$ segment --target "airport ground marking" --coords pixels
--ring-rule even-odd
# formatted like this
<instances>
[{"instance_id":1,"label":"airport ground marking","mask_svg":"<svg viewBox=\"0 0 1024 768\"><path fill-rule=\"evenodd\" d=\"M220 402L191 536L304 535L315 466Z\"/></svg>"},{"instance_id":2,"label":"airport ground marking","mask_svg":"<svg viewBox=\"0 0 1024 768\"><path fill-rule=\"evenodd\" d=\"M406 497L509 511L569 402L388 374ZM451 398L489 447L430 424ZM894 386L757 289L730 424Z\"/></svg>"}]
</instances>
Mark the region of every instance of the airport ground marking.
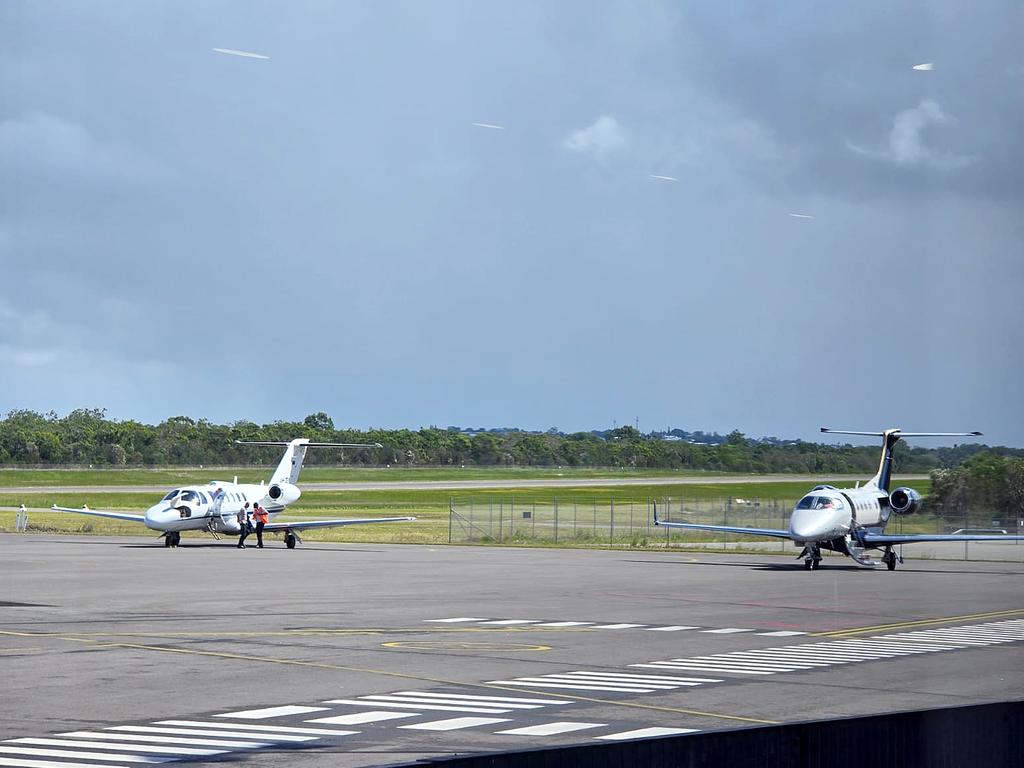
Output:
<instances>
[{"instance_id":1,"label":"airport ground marking","mask_svg":"<svg viewBox=\"0 0 1024 768\"><path fill-rule=\"evenodd\" d=\"M97 648L141 650L157 652L200 656L250 662L258 662L372 674L446 685L478 688L523 694L522 689L513 687L429 677L398 672L293 659L194 649L175 648L171 646L149 645L133 643L103 643L88 637L77 637L70 634L20 632L0 629L0 635L33 636L49 637L66 641L90 644ZM777 724L778 721L636 702L582 696L570 694L559 694L560 698L581 702L603 704L654 711L757 724Z\"/></svg>"},{"instance_id":2,"label":"airport ground marking","mask_svg":"<svg viewBox=\"0 0 1024 768\"><path fill-rule=\"evenodd\" d=\"M1024 613L1024 608L1004 610L931 619L927 619L876 625L864 627L809 633L813 637L843 637L867 633L882 632L924 626L970 620L1010 616Z\"/></svg>"}]
</instances>

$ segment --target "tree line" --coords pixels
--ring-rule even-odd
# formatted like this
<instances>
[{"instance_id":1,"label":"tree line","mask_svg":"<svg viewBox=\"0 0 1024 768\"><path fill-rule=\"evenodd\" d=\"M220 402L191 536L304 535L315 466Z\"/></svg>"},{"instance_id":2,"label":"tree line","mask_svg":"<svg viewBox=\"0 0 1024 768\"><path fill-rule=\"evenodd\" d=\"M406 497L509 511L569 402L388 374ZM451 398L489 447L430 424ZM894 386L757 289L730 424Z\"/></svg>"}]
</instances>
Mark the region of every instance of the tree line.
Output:
<instances>
[{"instance_id":1,"label":"tree line","mask_svg":"<svg viewBox=\"0 0 1024 768\"><path fill-rule=\"evenodd\" d=\"M262 425L243 420L222 425L178 415L155 425L107 418L103 409L77 409L65 416L24 410L10 411L0 422L0 466L127 466L268 465L280 458L274 451L237 445L234 440L288 440L303 436L321 442L380 443L383 447L309 453L306 463L331 465L406 466L612 467L709 470L726 472L828 474L850 473L873 474L877 467L879 448L871 446L830 445L801 441L783 443L750 439L737 430L729 434L721 444L713 445L668 440L625 426L610 431L563 434L552 429L542 433L511 429L498 432L467 433L456 428L376 429L361 430L337 428L326 412L312 413L300 422L277 421ZM1024 450L968 445L928 449L899 443L895 455L896 471L919 473L958 467L965 459L981 454L1024 457Z\"/></svg>"},{"instance_id":2,"label":"tree line","mask_svg":"<svg viewBox=\"0 0 1024 768\"><path fill-rule=\"evenodd\" d=\"M1024 459L1014 455L1001 455L991 452L980 452L968 458L958 466L933 470L931 474L931 491L927 500L927 511L952 517L964 515L973 512L990 511L1001 519L1003 526L1016 525L1016 520L1024 518Z\"/></svg>"}]
</instances>

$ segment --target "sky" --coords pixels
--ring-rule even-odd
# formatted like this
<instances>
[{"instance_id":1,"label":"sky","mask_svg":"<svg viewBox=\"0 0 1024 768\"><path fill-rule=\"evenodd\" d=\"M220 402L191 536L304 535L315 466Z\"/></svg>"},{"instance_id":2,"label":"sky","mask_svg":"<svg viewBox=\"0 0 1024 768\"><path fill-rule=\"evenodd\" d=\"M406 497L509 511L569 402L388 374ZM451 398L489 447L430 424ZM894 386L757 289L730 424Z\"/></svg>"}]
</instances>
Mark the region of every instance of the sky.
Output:
<instances>
[{"instance_id":1,"label":"sky","mask_svg":"<svg viewBox=\"0 0 1024 768\"><path fill-rule=\"evenodd\" d=\"M1019 2L775 3L384 0L356 2L38 2L7 0L0 10L0 410L102 407L114 418L156 422L178 414L220 422L294 420L325 410L338 426L401 428L455 425L577 431L637 423L643 431L672 428L817 439L819 425L850 429L983 430L987 443L1024 446L1024 310L1024 54L1019 44L1024 8ZM257 53L262 59L216 52L215 48Z\"/></svg>"}]
</instances>

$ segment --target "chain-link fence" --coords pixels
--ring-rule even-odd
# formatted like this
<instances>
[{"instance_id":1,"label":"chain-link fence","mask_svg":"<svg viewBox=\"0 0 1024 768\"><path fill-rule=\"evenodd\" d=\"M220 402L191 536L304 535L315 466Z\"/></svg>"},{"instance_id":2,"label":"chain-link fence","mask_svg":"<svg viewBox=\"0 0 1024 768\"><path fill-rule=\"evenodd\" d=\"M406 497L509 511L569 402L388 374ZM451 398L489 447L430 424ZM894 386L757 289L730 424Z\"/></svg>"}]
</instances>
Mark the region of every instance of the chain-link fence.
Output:
<instances>
[{"instance_id":1,"label":"chain-link fence","mask_svg":"<svg viewBox=\"0 0 1024 768\"><path fill-rule=\"evenodd\" d=\"M669 546L723 549L750 549L794 552L794 544L788 540L729 533L696 531L653 526L655 503L661 520L787 530L790 513L796 501L773 499L663 499L605 500L562 498L517 500L514 496L490 497L452 497L450 501L449 543L483 543L488 544L635 547L664 548ZM886 531L898 534L1024 534L1024 520L1004 519L987 512L966 510L951 514L918 514L892 517ZM925 557L1024 561L1024 542L923 543L914 545L907 553Z\"/></svg>"}]
</instances>

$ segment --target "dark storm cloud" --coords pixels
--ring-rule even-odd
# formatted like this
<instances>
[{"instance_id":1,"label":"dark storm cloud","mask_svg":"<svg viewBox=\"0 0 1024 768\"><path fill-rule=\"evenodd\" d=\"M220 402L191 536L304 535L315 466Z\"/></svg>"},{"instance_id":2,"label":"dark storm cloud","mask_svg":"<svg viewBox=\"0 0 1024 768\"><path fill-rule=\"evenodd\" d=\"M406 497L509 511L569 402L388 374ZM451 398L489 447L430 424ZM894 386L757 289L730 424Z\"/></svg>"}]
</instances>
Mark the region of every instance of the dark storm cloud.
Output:
<instances>
[{"instance_id":1,"label":"dark storm cloud","mask_svg":"<svg viewBox=\"0 0 1024 768\"><path fill-rule=\"evenodd\" d=\"M321 409L352 425L499 424L576 429L626 422L812 437L821 420L854 427L982 428L996 441L1024 441L1017 385L1024 328L1015 304L1020 285L1020 66L1011 33L1021 13L1012 6L824 9L797 3L685 7L675 3L107 3L102 5L7 3L0 6L0 257L11 290L0 296L0 402L39 409L107 406L115 416L156 419L178 412L222 420L296 418ZM214 48L259 52L269 60L223 55Z\"/></svg>"}]
</instances>

